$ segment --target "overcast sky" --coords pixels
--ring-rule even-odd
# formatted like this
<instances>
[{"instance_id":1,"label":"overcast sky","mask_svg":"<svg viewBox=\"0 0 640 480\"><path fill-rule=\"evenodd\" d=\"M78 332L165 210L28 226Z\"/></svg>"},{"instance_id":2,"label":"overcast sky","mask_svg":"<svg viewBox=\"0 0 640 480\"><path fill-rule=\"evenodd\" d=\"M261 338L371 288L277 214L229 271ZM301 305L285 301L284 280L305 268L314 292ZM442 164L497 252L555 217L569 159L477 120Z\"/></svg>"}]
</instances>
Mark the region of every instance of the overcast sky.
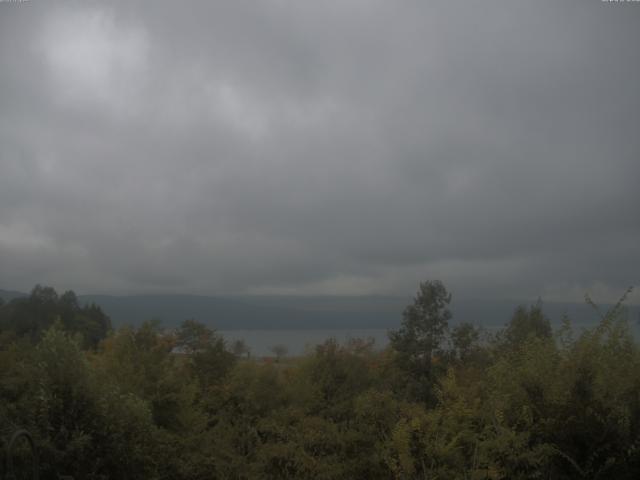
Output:
<instances>
[{"instance_id":1,"label":"overcast sky","mask_svg":"<svg viewBox=\"0 0 640 480\"><path fill-rule=\"evenodd\" d=\"M0 288L28 290L37 282L82 293L199 293L412 294L421 279L441 279L457 297L579 299L588 291L598 300L612 300L640 279L640 3L605 3L600 0L509 1L337 0L50 2L0 2Z\"/></svg>"}]
</instances>

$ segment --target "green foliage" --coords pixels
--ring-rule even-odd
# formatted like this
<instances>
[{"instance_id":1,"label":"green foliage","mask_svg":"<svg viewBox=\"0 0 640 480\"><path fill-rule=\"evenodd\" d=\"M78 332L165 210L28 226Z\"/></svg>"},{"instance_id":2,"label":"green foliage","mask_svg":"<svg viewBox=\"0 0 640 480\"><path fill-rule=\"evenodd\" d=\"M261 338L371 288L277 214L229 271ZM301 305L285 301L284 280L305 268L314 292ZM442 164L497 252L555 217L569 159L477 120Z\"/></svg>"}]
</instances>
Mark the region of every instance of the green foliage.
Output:
<instances>
[{"instance_id":1,"label":"green foliage","mask_svg":"<svg viewBox=\"0 0 640 480\"><path fill-rule=\"evenodd\" d=\"M421 283L413 304L407 306L403 313L403 321L400 329L389 333L391 346L396 353L396 362L405 375L403 382L413 398L430 403L434 400L434 384L436 380L438 365L434 360L437 355L443 356L443 343L451 315L449 308L451 296L440 281L427 281Z\"/></svg>"},{"instance_id":2,"label":"green foliage","mask_svg":"<svg viewBox=\"0 0 640 480\"><path fill-rule=\"evenodd\" d=\"M220 382L236 362L235 356L226 350L224 339L206 326L193 320L185 320L176 332L176 347L186 356L186 364L194 377L198 378L201 388L205 390Z\"/></svg>"},{"instance_id":3,"label":"green foliage","mask_svg":"<svg viewBox=\"0 0 640 480\"><path fill-rule=\"evenodd\" d=\"M529 310L522 306L518 307L514 313L503 335L505 348L516 349L525 344L527 340L533 337L547 339L552 338L552 330L549 320L545 317L540 304L529 307Z\"/></svg>"},{"instance_id":4,"label":"green foliage","mask_svg":"<svg viewBox=\"0 0 640 480\"><path fill-rule=\"evenodd\" d=\"M479 341L481 333L479 329L472 324L468 323L461 323L453 328L451 332L451 341L453 349L453 354L455 358L462 362L465 362L480 351Z\"/></svg>"},{"instance_id":5,"label":"green foliage","mask_svg":"<svg viewBox=\"0 0 640 480\"><path fill-rule=\"evenodd\" d=\"M500 358L490 370L488 379L491 386L492 402L503 426L508 426L514 438L520 438L502 456L501 468L521 472L540 471L542 464L552 478L631 478L637 473L638 463L637 447L640 441L640 384L638 380L640 356L626 321L614 315L605 316L597 329L586 332L573 342L566 334L562 342L555 342L546 336L529 335L518 349ZM505 447L499 443L500 436L494 443L501 449ZM515 459L520 459L516 466L509 464Z\"/></svg>"},{"instance_id":6,"label":"green foliage","mask_svg":"<svg viewBox=\"0 0 640 480\"><path fill-rule=\"evenodd\" d=\"M378 352L371 341L355 339L343 345L331 339L303 357L276 362L240 358L227 350L223 339L211 329L192 320L169 332L152 322L111 332L95 347L86 341L86 323L69 321L83 317L63 311L78 312L74 296L40 288L24 303L11 301L0 308L4 328L17 318L26 319L26 326L15 325L3 331L0 344L0 421L3 428L25 427L33 434L41 460L42 478L70 475L77 479L332 479L555 479L636 479L640 473L640 353L620 304L602 315L598 327L576 334L568 318L554 334L540 306L518 309L494 341L485 342L476 327L466 324L457 325L446 338L450 296L440 282L426 282L405 314L401 329L393 333L390 348Z\"/></svg>"},{"instance_id":7,"label":"green foliage","mask_svg":"<svg viewBox=\"0 0 640 480\"><path fill-rule=\"evenodd\" d=\"M154 427L147 405L135 397L122 394L117 387L99 378L92 369L85 353L81 350L79 338L70 337L57 322L44 333L41 341L33 353L36 366L31 379L33 390L24 392L24 397L17 403L29 405L31 412L25 412L28 417L14 417L33 432L38 446L41 466L45 478L53 476L55 472L81 478L93 479L110 478L138 478L151 472L150 452L142 447L149 444Z\"/></svg>"},{"instance_id":8,"label":"green foliage","mask_svg":"<svg viewBox=\"0 0 640 480\"><path fill-rule=\"evenodd\" d=\"M58 320L64 331L81 334L83 346L95 348L101 340L105 338L111 328L110 320L97 305L90 305L81 307L74 292L68 291L59 296L53 288L37 285L27 298L16 298L5 304L0 304L0 331L5 337L12 335L29 339L33 342L37 342L45 331Z\"/></svg>"}]
</instances>

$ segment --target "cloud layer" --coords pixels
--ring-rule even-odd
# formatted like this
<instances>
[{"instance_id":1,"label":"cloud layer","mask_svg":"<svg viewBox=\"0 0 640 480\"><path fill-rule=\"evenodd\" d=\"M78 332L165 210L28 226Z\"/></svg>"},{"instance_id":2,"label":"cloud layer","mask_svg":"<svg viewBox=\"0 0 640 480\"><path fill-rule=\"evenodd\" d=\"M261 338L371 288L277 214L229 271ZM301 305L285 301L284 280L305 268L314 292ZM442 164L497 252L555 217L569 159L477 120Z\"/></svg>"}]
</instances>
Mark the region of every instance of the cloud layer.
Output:
<instances>
[{"instance_id":1,"label":"cloud layer","mask_svg":"<svg viewBox=\"0 0 640 480\"><path fill-rule=\"evenodd\" d=\"M0 287L27 289L38 281L83 292L296 293L408 293L420 279L440 278L460 296L574 298L588 290L608 300L638 280L640 261L640 134L639 5L577 0L562 2L397 2L355 0L234 2L132 2L0 3Z\"/></svg>"}]
</instances>

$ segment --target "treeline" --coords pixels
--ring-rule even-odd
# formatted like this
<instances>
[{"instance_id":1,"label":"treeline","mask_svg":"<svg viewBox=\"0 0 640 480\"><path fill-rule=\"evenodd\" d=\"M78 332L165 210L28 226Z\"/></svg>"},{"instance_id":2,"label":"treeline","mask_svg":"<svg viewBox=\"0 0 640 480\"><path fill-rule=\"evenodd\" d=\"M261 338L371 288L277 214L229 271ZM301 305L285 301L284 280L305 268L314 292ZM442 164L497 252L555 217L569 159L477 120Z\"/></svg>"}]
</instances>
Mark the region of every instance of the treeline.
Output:
<instances>
[{"instance_id":1,"label":"treeline","mask_svg":"<svg viewBox=\"0 0 640 480\"><path fill-rule=\"evenodd\" d=\"M469 324L451 326L450 295L440 281L422 283L413 303L404 310L400 329L390 332L390 346L379 352L369 340L354 340L344 345L329 340L304 357L269 363L233 354L219 335L196 321L186 321L176 330L166 331L151 321L137 328L110 329L108 318L98 307L79 307L71 291L59 296L51 289L36 286L30 297L0 305L0 418L4 427L19 426L32 432L40 457L41 479L69 475L77 479L634 479L640 476L640 355L619 302L591 331L574 332L569 321L554 332L539 305L518 309L503 330L490 336Z\"/></svg>"},{"instance_id":2,"label":"treeline","mask_svg":"<svg viewBox=\"0 0 640 480\"><path fill-rule=\"evenodd\" d=\"M50 328L55 322L59 322L61 328L70 333L79 334L82 338L83 346L95 348L101 340L106 337L111 328L110 318L96 305L80 306L77 297L73 291L68 291L59 296L54 288L37 285L31 292L29 296L24 298L18 297L6 303L0 298L0 328L1 340L3 344L9 343L14 339L26 338L36 343L42 336L43 332Z\"/></svg>"}]
</instances>

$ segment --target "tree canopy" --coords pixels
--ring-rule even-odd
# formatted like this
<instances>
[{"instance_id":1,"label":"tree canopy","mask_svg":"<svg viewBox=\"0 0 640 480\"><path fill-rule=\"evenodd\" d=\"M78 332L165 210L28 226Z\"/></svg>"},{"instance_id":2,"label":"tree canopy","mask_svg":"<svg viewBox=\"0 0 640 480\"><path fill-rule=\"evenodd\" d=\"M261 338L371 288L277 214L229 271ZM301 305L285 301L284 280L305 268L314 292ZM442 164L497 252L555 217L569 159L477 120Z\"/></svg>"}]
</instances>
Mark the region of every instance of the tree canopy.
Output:
<instances>
[{"instance_id":1,"label":"tree canopy","mask_svg":"<svg viewBox=\"0 0 640 480\"><path fill-rule=\"evenodd\" d=\"M433 386L435 377L434 364L435 357L443 352L443 343L449 327L449 321L452 317L449 307L451 300L451 295L440 281L428 281L420 283L419 289L413 303L406 307L400 329L389 333L391 346L396 353L398 366L403 370L406 375L404 381L415 397L427 401L433 401Z\"/></svg>"},{"instance_id":2,"label":"tree canopy","mask_svg":"<svg viewBox=\"0 0 640 480\"><path fill-rule=\"evenodd\" d=\"M474 325L460 324L448 328L450 295L440 282L425 282L403 315L401 327L391 334L391 344L382 350L366 339L355 339L342 344L331 338L302 357L283 357L278 364L258 357L244 358L215 331L194 320L185 321L178 329L164 329L157 321L110 331L95 344L85 341L86 324L68 320L84 316L74 297L39 286L29 298L0 305L0 420L3 432L19 426L31 431L40 457L41 479L69 475L77 479L403 479L430 478L500 480L542 478L558 480L609 478L632 480L640 474L640 351L620 306L602 315L594 329L577 332L569 321L554 331L544 315L542 305L518 309L496 335L482 334Z\"/></svg>"}]
</instances>

